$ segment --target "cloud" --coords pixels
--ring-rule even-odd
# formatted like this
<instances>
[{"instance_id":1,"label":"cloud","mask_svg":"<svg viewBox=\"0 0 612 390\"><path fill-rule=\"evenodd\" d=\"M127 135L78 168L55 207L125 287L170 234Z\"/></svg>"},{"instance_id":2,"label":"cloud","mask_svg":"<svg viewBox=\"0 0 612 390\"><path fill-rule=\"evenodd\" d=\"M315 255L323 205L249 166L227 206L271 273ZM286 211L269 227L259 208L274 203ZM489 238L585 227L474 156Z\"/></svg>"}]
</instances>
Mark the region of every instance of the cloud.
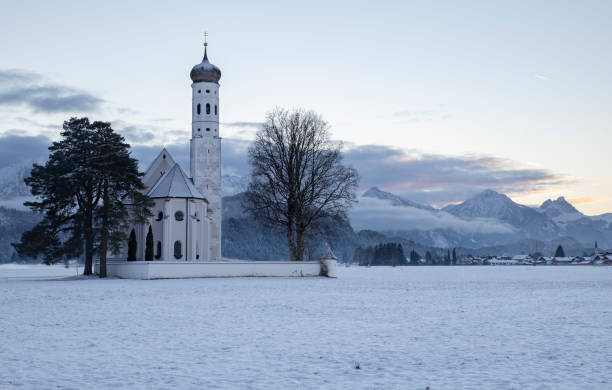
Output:
<instances>
[{"instance_id":1,"label":"cloud","mask_svg":"<svg viewBox=\"0 0 612 390\"><path fill-rule=\"evenodd\" d=\"M572 205L583 204L598 202L607 199L604 197L600 197L596 196L594 197L588 196L590 197L583 197L573 198L568 200Z\"/></svg>"},{"instance_id":2,"label":"cloud","mask_svg":"<svg viewBox=\"0 0 612 390\"><path fill-rule=\"evenodd\" d=\"M16 130L10 130L0 136L0 168L32 161L42 162L45 161L48 155L48 148L52 141L47 137L43 135L31 136L19 135L24 131Z\"/></svg>"},{"instance_id":3,"label":"cloud","mask_svg":"<svg viewBox=\"0 0 612 390\"><path fill-rule=\"evenodd\" d=\"M389 200L359 197L359 202L349 213L352 226L357 230L368 229L381 231L422 230L446 229L469 234L503 234L515 232L515 228L507 224L490 219L480 218L468 221L464 220L442 211L433 211L401 206L393 206Z\"/></svg>"},{"instance_id":4,"label":"cloud","mask_svg":"<svg viewBox=\"0 0 612 390\"><path fill-rule=\"evenodd\" d=\"M565 177L543 169L535 169L519 167L511 160L488 156L452 156L425 154L415 150L405 150L389 146L366 145L349 148L345 152L345 161L357 169L361 176L361 186L365 189L375 185L384 190L392 192L417 202L440 206L449 203L461 201L487 188L506 193L523 193L543 189L567 182Z\"/></svg>"},{"instance_id":5,"label":"cloud","mask_svg":"<svg viewBox=\"0 0 612 390\"><path fill-rule=\"evenodd\" d=\"M63 113L86 112L97 111L101 106L104 101L100 98L93 95L87 92L63 85L49 83L43 80L42 76L38 74L21 70L0 70L0 105L15 106L26 106L35 112L54 113Z\"/></svg>"},{"instance_id":6,"label":"cloud","mask_svg":"<svg viewBox=\"0 0 612 390\"><path fill-rule=\"evenodd\" d=\"M539 74L535 74L534 77L535 78L539 80L545 81L549 81L550 80L549 77L548 77L544 75Z\"/></svg>"}]
</instances>

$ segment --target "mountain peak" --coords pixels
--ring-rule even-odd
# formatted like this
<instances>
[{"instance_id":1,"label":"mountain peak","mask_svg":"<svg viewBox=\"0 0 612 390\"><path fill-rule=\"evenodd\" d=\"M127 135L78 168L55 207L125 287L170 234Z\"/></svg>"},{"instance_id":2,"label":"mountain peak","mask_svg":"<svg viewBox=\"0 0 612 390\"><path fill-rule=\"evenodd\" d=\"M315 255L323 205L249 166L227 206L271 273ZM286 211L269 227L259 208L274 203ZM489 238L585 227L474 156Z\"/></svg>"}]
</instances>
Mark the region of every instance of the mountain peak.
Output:
<instances>
[{"instance_id":1,"label":"mountain peak","mask_svg":"<svg viewBox=\"0 0 612 390\"><path fill-rule=\"evenodd\" d=\"M495 198L506 199L510 199L504 194L499 193L491 189L485 189L480 193L473 197L474 198Z\"/></svg>"},{"instance_id":2,"label":"mountain peak","mask_svg":"<svg viewBox=\"0 0 612 390\"><path fill-rule=\"evenodd\" d=\"M556 218L560 217L564 215L572 215L578 217L583 215L570 203L562 196L560 196L555 200L547 199L537 210L547 215L552 218Z\"/></svg>"},{"instance_id":3,"label":"mountain peak","mask_svg":"<svg viewBox=\"0 0 612 390\"><path fill-rule=\"evenodd\" d=\"M539 228L543 228L546 224L546 217L531 208L518 204L513 201L507 196L493 190L487 189L460 204L446 206L443 210L458 217L465 219L482 218L496 219L510 224L516 227L520 227L528 225Z\"/></svg>"}]
</instances>

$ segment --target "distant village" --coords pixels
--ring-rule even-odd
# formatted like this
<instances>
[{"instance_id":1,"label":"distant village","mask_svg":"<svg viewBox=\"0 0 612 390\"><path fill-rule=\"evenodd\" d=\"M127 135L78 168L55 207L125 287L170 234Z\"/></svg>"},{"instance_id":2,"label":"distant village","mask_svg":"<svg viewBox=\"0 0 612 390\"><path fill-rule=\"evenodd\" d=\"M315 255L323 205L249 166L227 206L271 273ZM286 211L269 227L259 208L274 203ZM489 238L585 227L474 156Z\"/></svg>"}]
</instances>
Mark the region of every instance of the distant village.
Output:
<instances>
[{"instance_id":1,"label":"distant village","mask_svg":"<svg viewBox=\"0 0 612 390\"><path fill-rule=\"evenodd\" d=\"M458 259L457 264L466 265L612 265L612 251L603 254L599 254L591 256L557 257L551 257L527 255L503 256L499 257L495 256L476 257L470 256Z\"/></svg>"},{"instance_id":2,"label":"distant village","mask_svg":"<svg viewBox=\"0 0 612 390\"><path fill-rule=\"evenodd\" d=\"M540 253L528 254L522 254L511 256L475 256L471 255L457 256L455 249L447 251L442 258L427 251L424 257L414 250L405 257L402 245L398 243L385 243L363 249L357 248L351 263L363 266L381 266L385 265L398 266L441 265L594 265L612 265L612 250L600 250L596 243L594 252L589 255L577 256L566 256L562 246L558 246L554 256L544 256Z\"/></svg>"}]
</instances>

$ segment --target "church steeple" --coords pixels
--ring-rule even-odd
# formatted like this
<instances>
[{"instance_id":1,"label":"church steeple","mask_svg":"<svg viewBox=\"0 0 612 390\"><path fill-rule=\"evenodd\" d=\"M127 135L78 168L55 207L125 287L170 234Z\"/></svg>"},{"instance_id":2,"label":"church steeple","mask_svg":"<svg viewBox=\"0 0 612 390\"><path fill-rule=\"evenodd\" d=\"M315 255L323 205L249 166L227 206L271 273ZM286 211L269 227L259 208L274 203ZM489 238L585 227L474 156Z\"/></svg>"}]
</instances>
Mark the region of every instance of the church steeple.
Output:
<instances>
[{"instance_id":1,"label":"church steeple","mask_svg":"<svg viewBox=\"0 0 612 390\"><path fill-rule=\"evenodd\" d=\"M201 63L194 66L189 74L191 78L194 83L201 82L213 82L218 84L221 76L221 72L218 67L210 63L208 58L207 51L207 33L205 33L204 52L204 56Z\"/></svg>"},{"instance_id":2,"label":"church steeple","mask_svg":"<svg viewBox=\"0 0 612 390\"><path fill-rule=\"evenodd\" d=\"M192 132L190 158L190 172L195 186L200 193L207 199L210 219L210 253L207 258L217 260L221 258L221 138L219 132L219 81L221 74L219 68L209 62L207 51L208 45L205 34L204 51L204 56L201 63L194 66L191 72L192 86Z\"/></svg>"}]
</instances>

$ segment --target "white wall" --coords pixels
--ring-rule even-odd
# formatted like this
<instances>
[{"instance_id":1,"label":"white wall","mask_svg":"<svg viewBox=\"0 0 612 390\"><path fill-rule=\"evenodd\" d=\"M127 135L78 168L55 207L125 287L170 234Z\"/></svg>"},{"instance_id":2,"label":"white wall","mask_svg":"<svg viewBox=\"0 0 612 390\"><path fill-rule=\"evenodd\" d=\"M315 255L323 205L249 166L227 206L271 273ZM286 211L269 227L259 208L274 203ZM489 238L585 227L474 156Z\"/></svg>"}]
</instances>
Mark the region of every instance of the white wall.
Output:
<instances>
[{"instance_id":1,"label":"white wall","mask_svg":"<svg viewBox=\"0 0 612 390\"><path fill-rule=\"evenodd\" d=\"M235 261L203 262L158 261L148 262L133 262L109 260L107 265L108 275L122 278L141 279L184 278L209 277L303 277L321 276L321 262L267 261ZM335 274L335 261L334 263L334 276Z\"/></svg>"}]
</instances>

